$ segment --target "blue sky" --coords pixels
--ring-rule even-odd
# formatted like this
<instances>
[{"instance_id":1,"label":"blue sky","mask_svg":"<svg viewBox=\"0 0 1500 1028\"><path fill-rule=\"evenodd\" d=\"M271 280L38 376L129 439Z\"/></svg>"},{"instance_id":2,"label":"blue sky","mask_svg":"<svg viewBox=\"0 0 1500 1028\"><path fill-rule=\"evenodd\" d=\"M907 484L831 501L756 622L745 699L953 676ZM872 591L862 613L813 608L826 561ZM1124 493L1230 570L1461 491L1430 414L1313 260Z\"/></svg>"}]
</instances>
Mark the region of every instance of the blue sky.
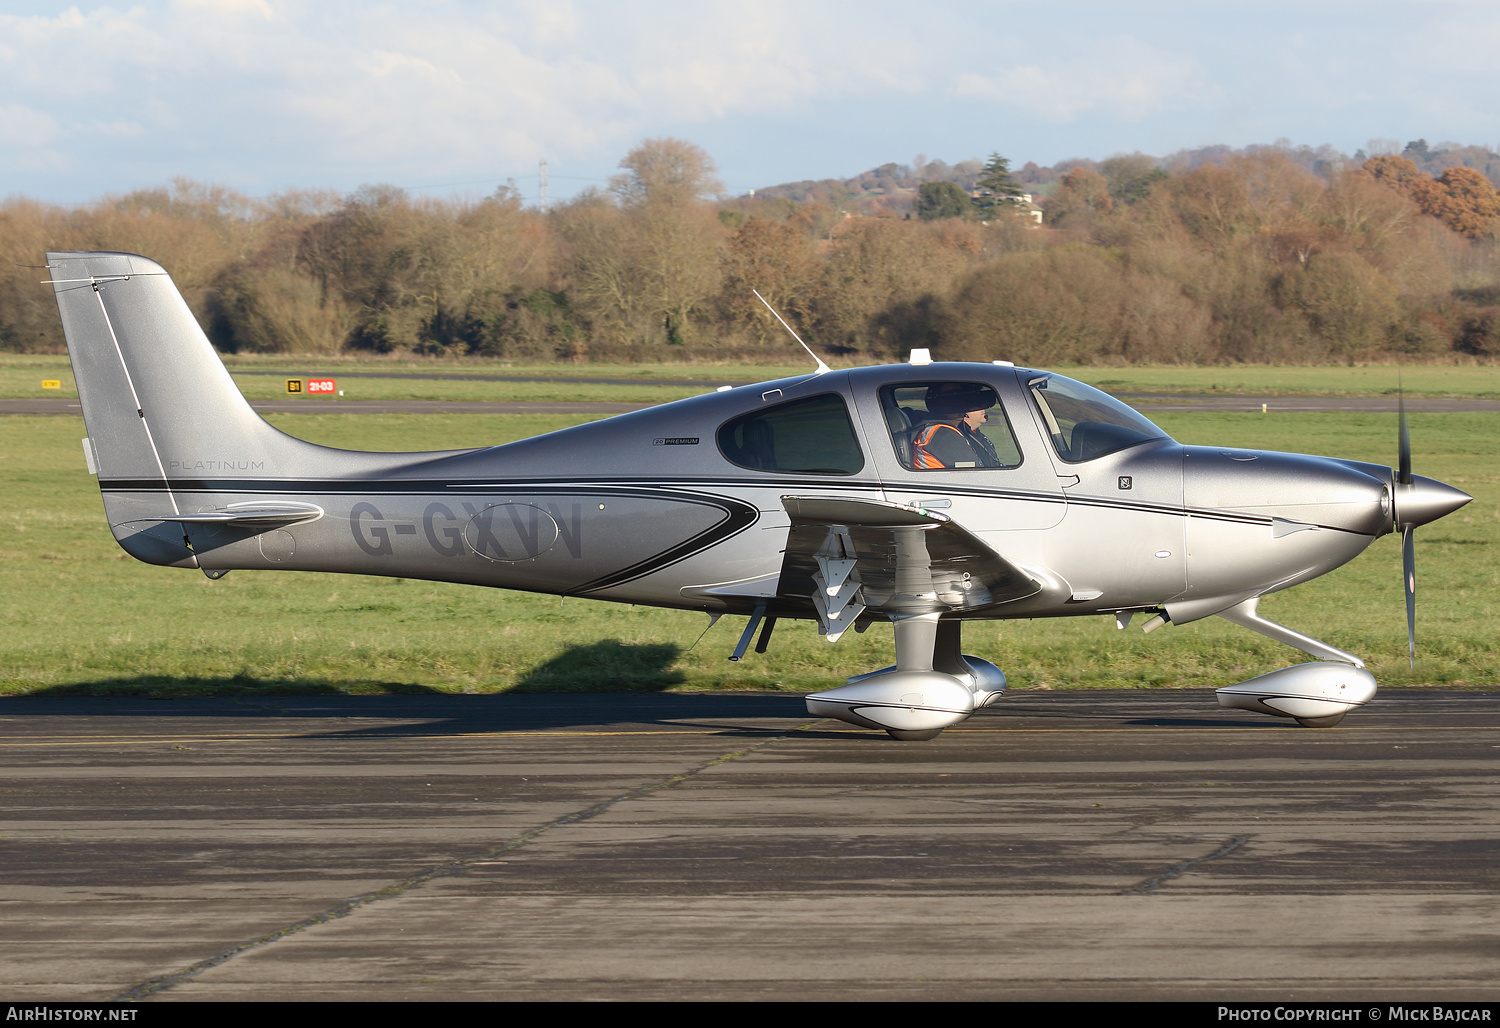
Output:
<instances>
[{"instance_id":1,"label":"blue sky","mask_svg":"<svg viewBox=\"0 0 1500 1028\"><path fill-rule=\"evenodd\" d=\"M1500 5L1486 2L1084 2L745 2L468 2L464 0L158 0L135 4L70 6L7 0L0 12L0 193L68 204L186 177L262 196L290 188L352 189L364 183L388 182L424 193L483 195L508 179L534 197L538 158L547 157L554 199L604 182L633 143L669 135L704 146L733 194L790 180L844 176L920 154L953 162L998 151L1018 164L1141 150L1155 155L1210 144L1329 143L1350 153L1373 139L1500 143Z\"/></svg>"}]
</instances>

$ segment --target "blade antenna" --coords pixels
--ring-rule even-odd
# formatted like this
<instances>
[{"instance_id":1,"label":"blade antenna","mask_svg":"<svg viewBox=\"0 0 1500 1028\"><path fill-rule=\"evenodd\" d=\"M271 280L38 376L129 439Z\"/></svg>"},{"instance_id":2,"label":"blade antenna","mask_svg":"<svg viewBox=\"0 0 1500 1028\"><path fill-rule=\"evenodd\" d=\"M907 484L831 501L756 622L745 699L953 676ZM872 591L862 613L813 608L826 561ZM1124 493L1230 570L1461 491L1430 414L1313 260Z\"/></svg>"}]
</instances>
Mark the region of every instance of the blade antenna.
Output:
<instances>
[{"instance_id":1,"label":"blade antenna","mask_svg":"<svg viewBox=\"0 0 1500 1028\"><path fill-rule=\"evenodd\" d=\"M757 290L752 289L753 294L760 300L792 336L813 359L817 366L817 374L821 374L832 370L808 346L768 301Z\"/></svg>"}]
</instances>

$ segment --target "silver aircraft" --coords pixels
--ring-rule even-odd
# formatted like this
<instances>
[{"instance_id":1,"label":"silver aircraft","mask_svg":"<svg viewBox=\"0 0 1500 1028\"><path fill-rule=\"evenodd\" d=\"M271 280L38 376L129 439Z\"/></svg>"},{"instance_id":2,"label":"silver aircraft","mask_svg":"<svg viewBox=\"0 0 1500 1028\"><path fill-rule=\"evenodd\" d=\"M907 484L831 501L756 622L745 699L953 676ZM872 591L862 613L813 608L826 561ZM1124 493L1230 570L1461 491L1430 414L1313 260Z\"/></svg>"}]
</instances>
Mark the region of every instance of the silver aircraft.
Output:
<instances>
[{"instance_id":1,"label":"silver aircraft","mask_svg":"<svg viewBox=\"0 0 1500 1028\"><path fill-rule=\"evenodd\" d=\"M961 652L964 621L1111 614L1122 628L1143 613L1146 631L1216 615L1318 658L1218 690L1220 703L1326 727L1374 697L1376 682L1358 657L1260 616L1259 598L1337 569L1393 529L1403 532L1409 636L1413 625L1413 529L1460 508L1468 494L1412 473L1403 413L1398 468L1315 456L1181 445L1135 411L1102 392L1062 376L1007 364L933 363L919 350L910 363L817 373L732 388L500 446L424 453L359 452L316 446L273 429L248 406L162 266L137 255L98 251L47 256L88 432L82 448L101 489L109 526L122 548L145 563L198 569L214 580L235 569L322 571L448 581L750 617L731 659L742 658L758 627L761 653L778 618L813 619L829 641L877 622L893 622L897 663L806 698L809 711L907 739L929 739L1000 697L1006 678L991 662Z\"/></svg>"}]
</instances>

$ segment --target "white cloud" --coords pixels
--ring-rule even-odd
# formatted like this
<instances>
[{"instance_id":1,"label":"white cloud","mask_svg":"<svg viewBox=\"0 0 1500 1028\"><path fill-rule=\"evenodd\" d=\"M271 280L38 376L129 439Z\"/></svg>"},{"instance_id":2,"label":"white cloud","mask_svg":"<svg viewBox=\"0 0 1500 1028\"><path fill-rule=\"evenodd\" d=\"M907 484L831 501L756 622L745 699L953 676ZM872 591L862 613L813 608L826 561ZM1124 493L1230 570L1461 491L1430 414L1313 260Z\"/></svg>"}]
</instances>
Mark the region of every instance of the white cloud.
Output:
<instances>
[{"instance_id":1,"label":"white cloud","mask_svg":"<svg viewBox=\"0 0 1500 1028\"><path fill-rule=\"evenodd\" d=\"M1111 40L1067 47L1075 57L1022 63L987 74L969 72L956 75L950 88L955 97L987 101L1030 112L1050 122L1071 122L1086 114L1099 114L1112 119L1138 121L1164 112L1209 106L1222 99L1222 90L1208 78L1196 58L1164 52L1132 40ZM1087 56L1076 56L1079 49L1087 51Z\"/></svg>"},{"instance_id":2,"label":"white cloud","mask_svg":"<svg viewBox=\"0 0 1500 1028\"><path fill-rule=\"evenodd\" d=\"M172 8L182 11L204 12L212 16L225 16L237 18L247 16L258 17L268 21L274 19L275 14L270 4L263 0L173 0Z\"/></svg>"},{"instance_id":3,"label":"white cloud","mask_svg":"<svg viewBox=\"0 0 1500 1028\"><path fill-rule=\"evenodd\" d=\"M51 145L58 137L58 126L50 115L22 104L0 102L0 168L10 174L49 174L68 167L68 157Z\"/></svg>"},{"instance_id":4,"label":"white cloud","mask_svg":"<svg viewBox=\"0 0 1500 1028\"><path fill-rule=\"evenodd\" d=\"M554 44L574 39L579 32L580 22L574 4L565 0L525 0L517 5L518 13L531 22L531 30L538 41L547 44Z\"/></svg>"},{"instance_id":5,"label":"white cloud","mask_svg":"<svg viewBox=\"0 0 1500 1028\"><path fill-rule=\"evenodd\" d=\"M142 126L155 160L181 174L204 152L251 172L272 154L291 156L313 167L355 169L361 178L427 179L528 167L540 156L597 162L602 152L618 154L646 134L691 134L691 126L738 116L807 110L842 97L912 95L925 87L919 58L904 47L888 48L883 24L846 23L836 7L772 0L754 6L669 0L599 4L544 0L503 3L388 3L370 6L347 0L159 0L123 9L103 5L32 17L0 16L0 91L52 115L56 136L80 153L108 148L123 124Z\"/></svg>"},{"instance_id":6,"label":"white cloud","mask_svg":"<svg viewBox=\"0 0 1500 1028\"><path fill-rule=\"evenodd\" d=\"M38 111L24 105L11 103L0 103L0 147L16 147L29 148L42 146L52 141L57 134L57 127L53 118L44 112Z\"/></svg>"},{"instance_id":7,"label":"white cloud","mask_svg":"<svg viewBox=\"0 0 1500 1028\"><path fill-rule=\"evenodd\" d=\"M232 87L240 102L283 119L276 133L345 163L380 162L419 156L437 173L447 168L528 164L543 154L574 156L627 146L654 125L699 123L747 112L775 112L823 96L917 88L899 61L867 61L872 45L856 49L840 63L818 60L818 34L800 35L796 6L768 4L748 18L740 7L698 8L682 4L612 5L605 14L582 19L572 7L519 4L473 10L447 5L412 10L382 6L341 22L340 32L331 34L308 12L260 32L248 29L216 47L219 70L231 67L245 76ZM261 64L240 67L231 55L247 51L265 54Z\"/></svg>"},{"instance_id":8,"label":"white cloud","mask_svg":"<svg viewBox=\"0 0 1500 1028\"><path fill-rule=\"evenodd\" d=\"M1006 152L1044 160L1116 147L1189 146L1221 141L1237 145L1282 136L1354 147L1373 135L1495 139L1500 125L1485 104L1492 92L1489 62L1500 18L1479 5L1430 4L1421 20L1340 0L1267 0L1280 14L1256 5L1121 5L1100 0L1056 0L1039 23L1033 6L1002 0L979 5L939 0L920 11L895 0L863 0L859 7L824 0L411 0L127 0L32 15L0 15L0 162L11 168L61 159L116 177L120 188L182 174L254 188L296 184L352 186L364 181L431 182L523 174L541 157L601 178L625 150L646 135L714 136L759 167L773 149L791 176L813 148L852 174L876 151L888 159L921 150L957 159L988 151L1004 131ZM60 179L35 179L54 191Z\"/></svg>"},{"instance_id":9,"label":"white cloud","mask_svg":"<svg viewBox=\"0 0 1500 1028\"><path fill-rule=\"evenodd\" d=\"M147 130L141 122L133 120L114 120L106 122L96 122L86 126L86 131L100 136L122 138L133 138L143 136Z\"/></svg>"}]
</instances>

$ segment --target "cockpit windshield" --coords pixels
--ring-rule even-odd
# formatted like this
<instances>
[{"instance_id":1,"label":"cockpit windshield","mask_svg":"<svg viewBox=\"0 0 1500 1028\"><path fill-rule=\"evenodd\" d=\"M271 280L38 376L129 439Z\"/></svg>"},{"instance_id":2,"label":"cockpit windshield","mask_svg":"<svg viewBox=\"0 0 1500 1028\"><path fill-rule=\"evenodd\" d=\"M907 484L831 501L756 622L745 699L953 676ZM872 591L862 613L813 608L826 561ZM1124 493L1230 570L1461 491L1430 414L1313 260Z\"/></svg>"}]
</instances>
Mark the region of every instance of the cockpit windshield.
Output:
<instances>
[{"instance_id":1,"label":"cockpit windshield","mask_svg":"<svg viewBox=\"0 0 1500 1028\"><path fill-rule=\"evenodd\" d=\"M1161 429L1120 401L1095 388L1059 375L1044 374L1028 380L1027 385L1060 457L1070 463L1089 461L1143 442L1169 438Z\"/></svg>"}]
</instances>

